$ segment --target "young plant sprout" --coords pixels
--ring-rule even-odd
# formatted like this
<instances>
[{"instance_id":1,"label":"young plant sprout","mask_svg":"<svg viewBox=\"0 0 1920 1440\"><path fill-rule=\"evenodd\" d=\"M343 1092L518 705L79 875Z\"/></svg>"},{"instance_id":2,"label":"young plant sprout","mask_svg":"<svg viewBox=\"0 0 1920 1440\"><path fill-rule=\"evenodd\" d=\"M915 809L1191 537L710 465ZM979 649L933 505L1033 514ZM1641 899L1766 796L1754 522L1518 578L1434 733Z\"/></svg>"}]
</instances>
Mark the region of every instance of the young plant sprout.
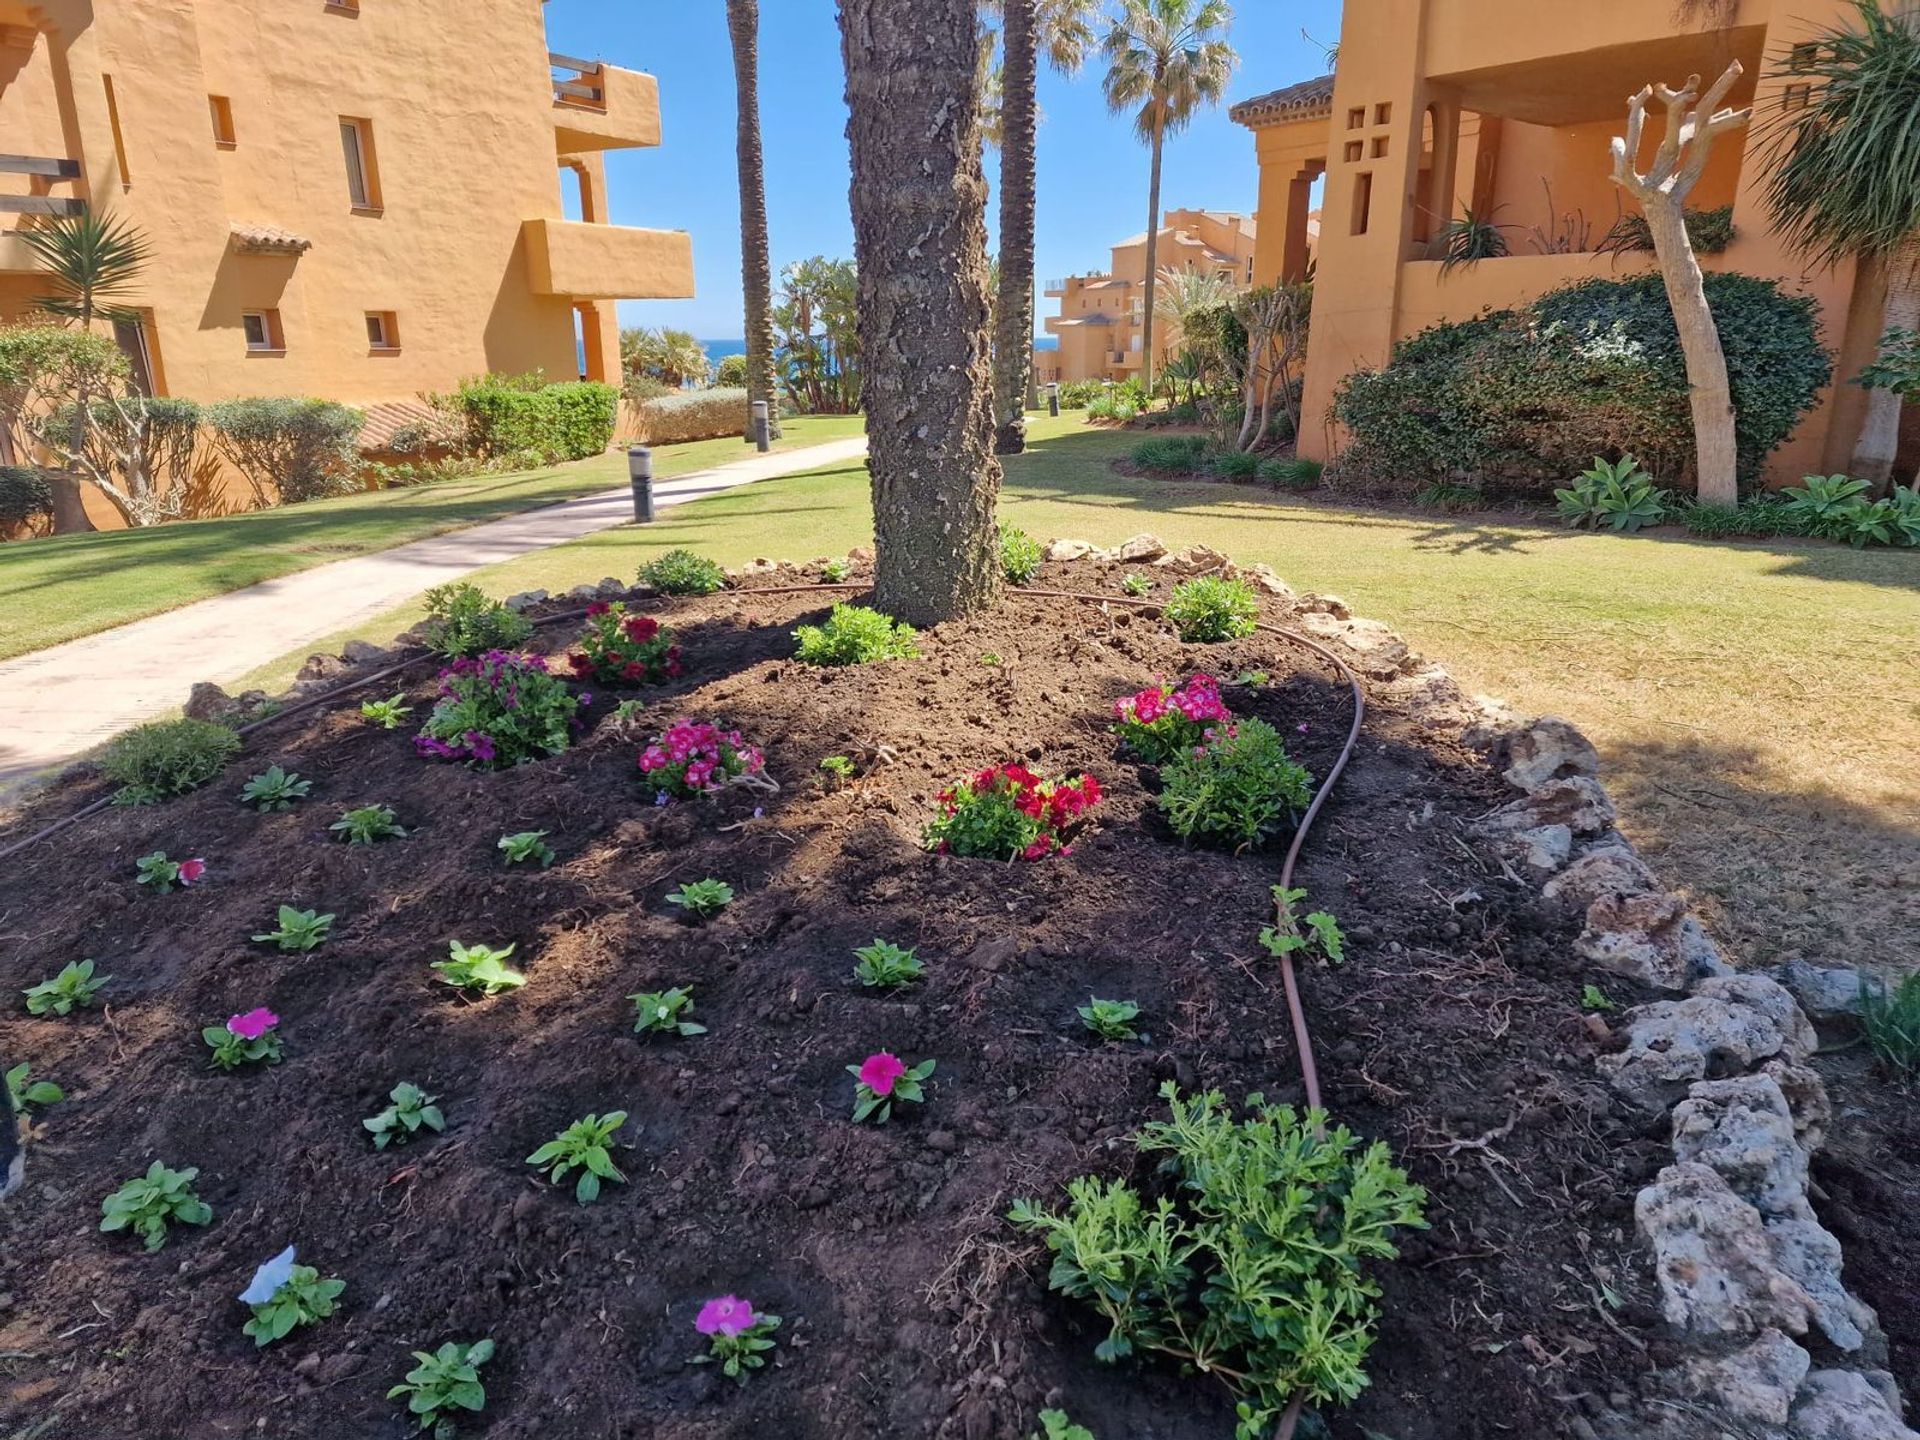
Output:
<instances>
[{"instance_id":1,"label":"young plant sprout","mask_svg":"<svg viewBox=\"0 0 1920 1440\"><path fill-rule=\"evenodd\" d=\"M345 811L328 829L339 834L350 845L362 844L371 845L384 838L400 838L406 835L406 830L396 823L395 813L391 807L384 805L370 805Z\"/></svg>"},{"instance_id":2,"label":"young plant sprout","mask_svg":"<svg viewBox=\"0 0 1920 1440\"><path fill-rule=\"evenodd\" d=\"M303 952L312 950L328 939L334 914L317 914L314 910L298 910L284 903L277 908L278 929L251 936L256 943L275 943L282 952Z\"/></svg>"},{"instance_id":3,"label":"young plant sprout","mask_svg":"<svg viewBox=\"0 0 1920 1440\"><path fill-rule=\"evenodd\" d=\"M718 913L734 900L734 893L730 885L717 879L708 878L687 883L665 897L668 903L682 907L686 914L700 921L707 920Z\"/></svg>"},{"instance_id":4,"label":"young plant sprout","mask_svg":"<svg viewBox=\"0 0 1920 1440\"><path fill-rule=\"evenodd\" d=\"M1582 1009L1597 1012L1608 1012L1617 1008L1615 1004L1600 987L1589 983L1584 985L1580 1004Z\"/></svg>"},{"instance_id":5,"label":"young plant sprout","mask_svg":"<svg viewBox=\"0 0 1920 1440\"><path fill-rule=\"evenodd\" d=\"M1262 929L1258 942L1276 959L1292 954L1317 953L1325 962L1343 964L1345 938L1333 915L1324 911L1316 911L1296 918L1295 907L1307 894L1305 889L1276 886L1271 888L1277 911L1276 924Z\"/></svg>"},{"instance_id":6,"label":"young plant sprout","mask_svg":"<svg viewBox=\"0 0 1920 1440\"><path fill-rule=\"evenodd\" d=\"M278 1064L282 1057L282 1043L276 1031L280 1018L266 1007L259 1007L246 1013L231 1016L224 1025L206 1027L201 1031L203 1040L212 1050L211 1067L231 1071L244 1065L260 1063Z\"/></svg>"},{"instance_id":7,"label":"young plant sprout","mask_svg":"<svg viewBox=\"0 0 1920 1440\"><path fill-rule=\"evenodd\" d=\"M872 944L855 950L856 962L854 976L863 986L881 988L901 988L923 977L924 966L913 949L906 949L877 938Z\"/></svg>"},{"instance_id":8,"label":"young plant sprout","mask_svg":"<svg viewBox=\"0 0 1920 1440\"><path fill-rule=\"evenodd\" d=\"M447 960L434 962L431 968L439 972L442 982L460 989L476 991L488 996L524 986L528 980L524 973L507 967L505 961L513 955L516 946L512 943L499 951L482 944L469 946L455 940L450 942L450 954Z\"/></svg>"},{"instance_id":9,"label":"young plant sprout","mask_svg":"<svg viewBox=\"0 0 1920 1440\"><path fill-rule=\"evenodd\" d=\"M390 1105L362 1122L363 1128L369 1132L378 1151L391 1145L405 1144L423 1130L439 1133L445 1129L445 1119L435 1096L426 1093L413 1084L402 1081L389 1094Z\"/></svg>"},{"instance_id":10,"label":"young plant sprout","mask_svg":"<svg viewBox=\"0 0 1920 1440\"><path fill-rule=\"evenodd\" d=\"M294 1329L313 1325L333 1314L338 1296L346 1289L344 1280L321 1277L317 1269L295 1263L295 1247L289 1245L283 1252L258 1267L251 1283L237 1298L252 1309L252 1317L244 1326L242 1332L253 1338L259 1348L290 1335Z\"/></svg>"},{"instance_id":11,"label":"young plant sprout","mask_svg":"<svg viewBox=\"0 0 1920 1440\"><path fill-rule=\"evenodd\" d=\"M849 783L855 778L856 768L852 759L843 755L830 755L819 763L820 781L823 789L830 790L837 789Z\"/></svg>"},{"instance_id":12,"label":"young plant sprout","mask_svg":"<svg viewBox=\"0 0 1920 1440\"><path fill-rule=\"evenodd\" d=\"M206 875L207 867L203 859L196 858L175 862L163 852L157 851L137 859L136 883L151 888L157 894L170 894L176 884L184 888L200 881Z\"/></svg>"},{"instance_id":13,"label":"young plant sprout","mask_svg":"<svg viewBox=\"0 0 1920 1440\"><path fill-rule=\"evenodd\" d=\"M67 1016L76 1008L91 1008L96 994L113 978L108 975L95 976L95 963L91 959L67 964L54 978L38 983L24 991L28 1013L35 1016Z\"/></svg>"},{"instance_id":14,"label":"young plant sprout","mask_svg":"<svg viewBox=\"0 0 1920 1440\"><path fill-rule=\"evenodd\" d=\"M853 1112L853 1121L858 1124L872 1117L877 1124L890 1121L893 1103L920 1103L924 1099L922 1084L935 1070L936 1062L930 1059L910 1068L890 1052L881 1051L871 1055L860 1064L846 1067L848 1073L856 1077L856 1100Z\"/></svg>"},{"instance_id":15,"label":"young plant sprout","mask_svg":"<svg viewBox=\"0 0 1920 1440\"><path fill-rule=\"evenodd\" d=\"M412 707L406 704L403 692L388 699L363 702L359 710L363 718L382 729L391 730L400 728L407 723L407 717L412 713Z\"/></svg>"},{"instance_id":16,"label":"young plant sprout","mask_svg":"<svg viewBox=\"0 0 1920 1440\"><path fill-rule=\"evenodd\" d=\"M495 1354L494 1342L489 1338L466 1344L448 1341L434 1352L414 1351L415 1367L406 1373L403 1382L390 1388L387 1399L408 1396L408 1409L416 1424L418 1433L431 1435L433 1440L451 1440L460 1412L478 1413L484 1410L486 1395L478 1371Z\"/></svg>"},{"instance_id":17,"label":"young plant sprout","mask_svg":"<svg viewBox=\"0 0 1920 1440\"><path fill-rule=\"evenodd\" d=\"M1151 592L1154 583L1151 578L1141 572L1131 572L1124 577L1121 583L1121 588L1124 594L1136 598L1143 597Z\"/></svg>"},{"instance_id":18,"label":"young plant sprout","mask_svg":"<svg viewBox=\"0 0 1920 1440\"><path fill-rule=\"evenodd\" d=\"M729 1295L709 1300L701 1308L695 1320L696 1331L710 1340L709 1353L692 1357L690 1364L720 1364L723 1374L744 1384L750 1371L766 1364L766 1353L776 1347L772 1335L782 1323L780 1316L755 1312L747 1299Z\"/></svg>"},{"instance_id":19,"label":"young plant sprout","mask_svg":"<svg viewBox=\"0 0 1920 1440\"><path fill-rule=\"evenodd\" d=\"M579 1204L586 1205L598 1198L603 1179L624 1183L626 1178L613 1164L609 1150L610 1139L628 1118L625 1111L613 1111L604 1115L590 1114L574 1122L528 1157L526 1163L544 1170L549 1181L557 1185L575 1168L580 1170L575 1186L575 1197Z\"/></svg>"},{"instance_id":20,"label":"young plant sprout","mask_svg":"<svg viewBox=\"0 0 1920 1440\"><path fill-rule=\"evenodd\" d=\"M510 866L531 860L537 861L541 868L549 868L554 862L556 857L552 847L546 844L544 838L549 832L541 829L502 836L497 843L497 848L504 853L506 864Z\"/></svg>"},{"instance_id":21,"label":"young plant sprout","mask_svg":"<svg viewBox=\"0 0 1920 1440\"><path fill-rule=\"evenodd\" d=\"M239 796L241 803L251 805L263 813L289 810L296 801L305 799L311 790L312 782L276 765L248 779Z\"/></svg>"},{"instance_id":22,"label":"young plant sprout","mask_svg":"<svg viewBox=\"0 0 1920 1440\"><path fill-rule=\"evenodd\" d=\"M1095 1440L1093 1433L1085 1427L1072 1422L1065 1412L1058 1410L1042 1410L1038 1417L1042 1426L1042 1432L1029 1436L1027 1440Z\"/></svg>"},{"instance_id":23,"label":"young plant sprout","mask_svg":"<svg viewBox=\"0 0 1920 1440\"><path fill-rule=\"evenodd\" d=\"M44 1107L62 1101L65 1097L61 1087L50 1082L31 1080L30 1062L22 1062L7 1070L4 1077L7 1094L15 1111L23 1112L26 1106Z\"/></svg>"},{"instance_id":24,"label":"young plant sprout","mask_svg":"<svg viewBox=\"0 0 1920 1440\"><path fill-rule=\"evenodd\" d=\"M1140 1006L1134 1001L1118 1001L1091 997L1088 1004L1078 1008L1077 1012L1087 1029L1103 1039L1113 1041L1132 1041L1139 1037L1133 1023L1140 1015Z\"/></svg>"},{"instance_id":25,"label":"young plant sprout","mask_svg":"<svg viewBox=\"0 0 1920 1440\"><path fill-rule=\"evenodd\" d=\"M212 1208L198 1198L191 1186L199 1171L191 1167L175 1172L156 1159L143 1175L127 1181L103 1201L100 1231L109 1233L129 1229L142 1238L147 1252L156 1252L166 1244L169 1223L203 1226L212 1220Z\"/></svg>"},{"instance_id":26,"label":"young plant sprout","mask_svg":"<svg viewBox=\"0 0 1920 1440\"><path fill-rule=\"evenodd\" d=\"M691 987L674 987L661 992L642 992L626 997L634 1004L636 1013L634 1032L666 1034L688 1037L707 1033L705 1026L680 1017L693 1011L694 1005Z\"/></svg>"},{"instance_id":27,"label":"young plant sprout","mask_svg":"<svg viewBox=\"0 0 1920 1440\"><path fill-rule=\"evenodd\" d=\"M851 573L851 565L848 559L843 557L829 559L823 562L820 568L822 581L828 584L837 584L845 582Z\"/></svg>"}]
</instances>

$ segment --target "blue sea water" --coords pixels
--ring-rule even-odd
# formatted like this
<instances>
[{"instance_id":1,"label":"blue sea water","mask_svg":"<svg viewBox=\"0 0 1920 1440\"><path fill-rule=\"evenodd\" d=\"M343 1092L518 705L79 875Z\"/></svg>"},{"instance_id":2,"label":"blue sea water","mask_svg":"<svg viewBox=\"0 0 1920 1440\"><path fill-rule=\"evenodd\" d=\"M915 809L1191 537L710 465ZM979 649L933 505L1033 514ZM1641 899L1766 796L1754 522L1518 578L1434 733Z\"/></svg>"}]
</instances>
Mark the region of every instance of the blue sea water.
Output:
<instances>
[{"instance_id":1,"label":"blue sea water","mask_svg":"<svg viewBox=\"0 0 1920 1440\"><path fill-rule=\"evenodd\" d=\"M705 347L710 362L717 365L721 359L733 355L743 355L747 352L744 338L738 339L702 339L701 344Z\"/></svg>"}]
</instances>

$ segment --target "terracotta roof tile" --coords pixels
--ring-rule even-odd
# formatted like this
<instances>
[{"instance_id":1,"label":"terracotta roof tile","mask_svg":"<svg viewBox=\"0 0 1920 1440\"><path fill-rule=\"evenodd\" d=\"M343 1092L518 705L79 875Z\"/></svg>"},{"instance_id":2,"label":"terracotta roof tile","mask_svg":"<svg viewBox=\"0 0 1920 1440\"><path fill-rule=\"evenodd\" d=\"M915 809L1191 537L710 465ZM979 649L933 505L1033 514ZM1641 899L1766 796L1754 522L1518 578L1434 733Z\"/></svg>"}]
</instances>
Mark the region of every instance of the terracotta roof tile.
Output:
<instances>
[{"instance_id":1,"label":"terracotta roof tile","mask_svg":"<svg viewBox=\"0 0 1920 1440\"><path fill-rule=\"evenodd\" d=\"M300 255L313 246L310 240L277 227L262 225L236 223L231 226L231 237L236 250L244 254L279 254Z\"/></svg>"},{"instance_id":2,"label":"terracotta roof tile","mask_svg":"<svg viewBox=\"0 0 1920 1440\"><path fill-rule=\"evenodd\" d=\"M1306 119L1320 113L1331 114L1335 76L1327 74L1241 101L1230 108L1229 117L1237 123L1252 124L1283 119Z\"/></svg>"}]
</instances>

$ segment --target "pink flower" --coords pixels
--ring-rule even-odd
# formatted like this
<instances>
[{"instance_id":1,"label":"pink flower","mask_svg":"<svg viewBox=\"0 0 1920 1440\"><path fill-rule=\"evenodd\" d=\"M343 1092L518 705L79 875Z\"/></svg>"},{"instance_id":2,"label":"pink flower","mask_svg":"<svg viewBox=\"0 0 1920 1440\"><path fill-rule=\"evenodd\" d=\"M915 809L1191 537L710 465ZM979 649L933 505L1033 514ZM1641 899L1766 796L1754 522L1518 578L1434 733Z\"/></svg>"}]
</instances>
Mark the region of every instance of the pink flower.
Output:
<instances>
[{"instance_id":1,"label":"pink flower","mask_svg":"<svg viewBox=\"0 0 1920 1440\"><path fill-rule=\"evenodd\" d=\"M749 1301L743 1298L729 1295L712 1299L703 1304L696 1319L695 1328L701 1334L710 1336L717 1335L733 1338L752 1328L758 1320Z\"/></svg>"},{"instance_id":2,"label":"pink flower","mask_svg":"<svg viewBox=\"0 0 1920 1440\"><path fill-rule=\"evenodd\" d=\"M899 1058L888 1052L878 1052L868 1057L862 1064L858 1074L859 1081L877 1096L884 1097L891 1095L897 1081L905 1074L907 1068Z\"/></svg>"},{"instance_id":3,"label":"pink flower","mask_svg":"<svg viewBox=\"0 0 1920 1440\"><path fill-rule=\"evenodd\" d=\"M247 1040L258 1040L278 1024L279 1017L267 1008L259 1007L247 1013L230 1017L226 1025L229 1032L238 1037Z\"/></svg>"},{"instance_id":4,"label":"pink flower","mask_svg":"<svg viewBox=\"0 0 1920 1440\"><path fill-rule=\"evenodd\" d=\"M197 882L205 875L207 867L204 859L194 858L180 862L177 880L184 887Z\"/></svg>"}]
</instances>

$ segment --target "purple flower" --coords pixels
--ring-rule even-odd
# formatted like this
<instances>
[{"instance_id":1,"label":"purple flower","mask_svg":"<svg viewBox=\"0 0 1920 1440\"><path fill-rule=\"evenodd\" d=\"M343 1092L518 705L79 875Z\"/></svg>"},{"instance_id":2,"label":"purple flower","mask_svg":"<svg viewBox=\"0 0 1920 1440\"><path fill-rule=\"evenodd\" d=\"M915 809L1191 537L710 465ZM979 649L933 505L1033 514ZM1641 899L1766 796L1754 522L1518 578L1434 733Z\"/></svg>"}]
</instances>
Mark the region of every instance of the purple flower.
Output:
<instances>
[{"instance_id":1,"label":"purple flower","mask_svg":"<svg viewBox=\"0 0 1920 1440\"><path fill-rule=\"evenodd\" d=\"M709 1300L701 1308L695 1322L696 1330L703 1335L733 1338L751 1329L758 1320L749 1301L743 1298L730 1295Z\"/></svg>"},{"instance_id":2,"label":"purple flower","mask_svg":"<svg viewBox=\"0 0 1920 1440\"><path fill-rule=\"evenodd\" d=\"M484 762L495 760L497 752L493 738L484 732L468 731L465 738L468 751L473 759Z\"/></svg>"},{"instance_id":3,"label":"purple flower","mask_svg":"<svg viewBox=\"0 0 1920 1440\"><path fill-rule=\"evenodd\" d=\"M259 1039L278 1024L279 1018L275 1013L265 1007L259 1007L251 1011L230 1017L226 1024L227 1030L235 1036L249 1041Z\"/></svg>"}]
</instances>

